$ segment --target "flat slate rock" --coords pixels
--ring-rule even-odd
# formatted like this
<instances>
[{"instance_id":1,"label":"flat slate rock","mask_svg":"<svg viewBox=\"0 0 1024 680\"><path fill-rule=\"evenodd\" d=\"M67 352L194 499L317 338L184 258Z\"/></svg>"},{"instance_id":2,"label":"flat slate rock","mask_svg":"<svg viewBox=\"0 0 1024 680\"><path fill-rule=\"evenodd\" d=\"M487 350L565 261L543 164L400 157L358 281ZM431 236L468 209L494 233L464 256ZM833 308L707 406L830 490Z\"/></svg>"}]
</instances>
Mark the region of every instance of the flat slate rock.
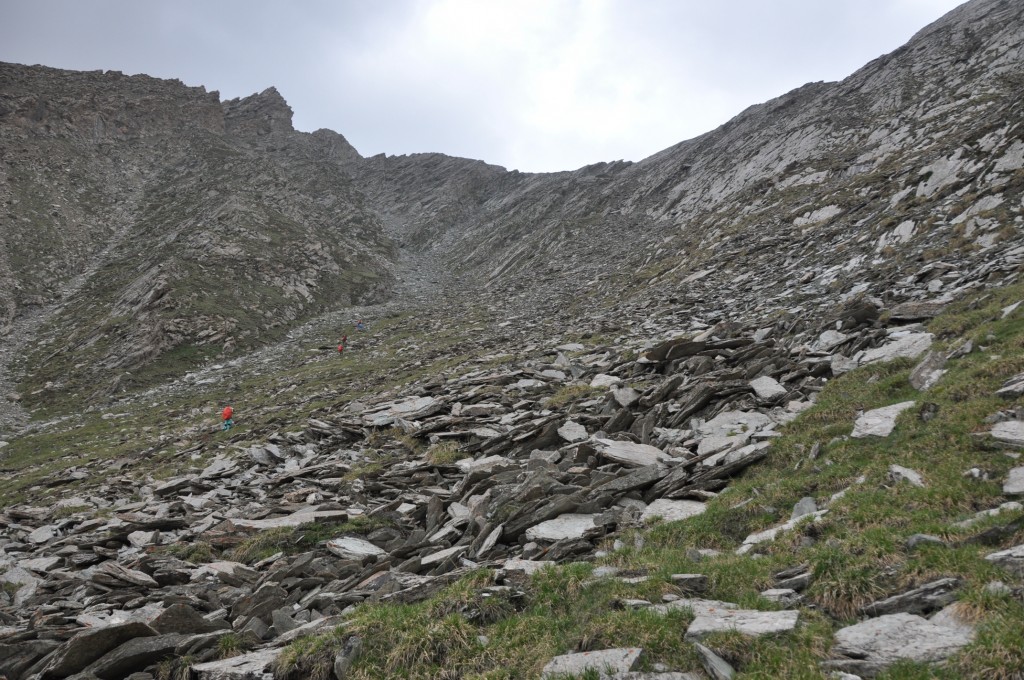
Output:
<instances>
[{"instance_id":1,"label":"flat slate rock","mask_svg":"<svg viewBox=\"0 0 1024 680\"><path fill-rule=\"evenodd\" d=\"M947 658L972 641L974 635L958 629L933 623L919 616L906 613L898 613L878 617L841 629L835 633L832 652L849 658L828 665L853 672L867 671L872 673L902 660L926 663L940 661Z\"/></svg>"},{"instance_id":2,"label":"flat slate rock","mask_svg":"<svg viewBox=\"0 0 1024 680\"><path fill-rule=\"evenodd\" d=\"M341 537L329 540L326 544L327 549L336 555L345 559L360 560L365 557L385 554L385 551L366 540L354 537Z\"/></svg>"},{"instance_id":3,"label":"flat slate rock","mask_svg":"<svg viewBox=\"0 0 1024 680\"><path fill-rule=\"evenodd\" d=\"M643 650L639 648L616 648L571 654L555 657L545 665L541 678L551 678L561 676L578 676L589 670L596 670L602 680L617 677L621 674L633 671L638 663Z\"/></svg>"},{"instance_id":4,"label":"flat slate rock","mask_svg":"<svg viewBox=\"0 0 1024 680\"><path fill-rule=\"evenodd\" d=\"M687 630L685 640L701 640L708 635L719 632L736 631L745 635L758 636L789 631L796 627L799 617L799 612L795 610L765 611L734 609L723 609L697 615Z\"/></svg>"},{"instance_id":5,"label":"flat slate rock","mask_svg":"<svg viewBox=\"0 0 1024 680\"><path fill-rule=\"evenodd\" d=\"M985 559L1019 576L1024 577L1024 543L1002 551L995 552L986 556Z\"/></svg>"},{"instance_id":6,"label":"flat slate rock","mask_svg":"<svg viewBox=\"0 0 1024 680\"><path fill-rule=\"evenodd\" d=\"M654 446L623 441L619 441L595 437L590 440L590 444L598 454L605 458L624 465L638 467L658 464L671 459L671 456Z\"/></svg>"},{"instance_id":7,"label":"flat slate rock","mask_svg":"<svg viewBox=\"0 0 1024 680\"><path fill-rule=\"evenodd\" d=\"M554 541L580 538L597 526L594 521L596 515L567 513L550 520L542 522L526 530L526 539L533 541Z\"/></svg>"},{"instance_id":8,"label":"flat slate rock","mask_svg":"<svg viewBox=\"0 0 1024 680\"><path fill-rule=\"evenodd\" d=\"M788 390L775 379L767 376L763 376L750 381L750 385L757 397L763 400L772 400L787 394Z\"/></svg>"},{"instance_id":9,"label":"flat slate rock","mask_svg":"<svg viewBox=\"0 0 1024 680\"><path fill-rule=\"evenodd\" d=\"M910 333L897 338L883 346L865 351L859 358L858 364L862 365L893 360L899 358L916 358L931 348L934 337L931 333Z\"/></svg>"},{"instance_id":10,"label":"flat slate rock","mask_svg":"<svg viewBox=\"0 0 1024 680\"><path fill-rule=\"evenodd\" d=\"M267 648L222 660L203 663L192 666L192 671L196 676L197 680L272 680L273 674L270 669L271 665L284 650L280 648Z\"/></svg>"},{"instance_id":11,"label":"flat slate rock","mask_svg":"<svg viewBox=\"0 0 1024 680\"><path fill-rule=\"evenodd\" d=\"M156 635L156 631L146 624L139 622L131 622L123 624L95 629L88 629L78 633L57 650L41 675L42 680L57 680L77 673L115 648L132 639Z\"/></svg>"},{"instance_id":12,"label":"flat slate rock","mask_svg":"<svg viewBox=\"0 0 1024 680\"><path fill-rule=\"evenodd\" d=\"M1015 420L996 423L991 430L991 436L997 440L1018 448L1024 448L1024 421Z\"/></svg>"},{"instance_id":13,"label":"flat slate rock","mask_svg":"<svg viewBox=\"0 0 1024 680\"><path fill-rule=\"evenodd\" d=\"M899 414L915 405L915 401L907 401L864 412L855 422L851 437L862 438L871 436L886 437L890 435L895 426L895 420Z\"/></svg>"},{"instance_id":14,"label":"flat slate rock","mask_svg":"<svg viewBox=\"0 0 1024 680\"><path fill-rule=\"evenodd\" d=\"M558 428L557 433L566 441L571 443L581 441L585 441L589 436L584 426L576 422L570 420L565 422L562 426Z\"/></svg>"},{"instance_id":15,"label":"flat slate rock","mask_svg":"<svg viewBox=\"0 0 1024 680\"><path fill-rule=\"evenodd\" d=\"M682 520L702 514L706 509L706 504L696 501L660 499L654 501L644 509L640 520L645 521L654 517L662 517L666 522Z\"/></svg>"},{"instance_id":16,"label":"flat slate rock","mask_svg":"<svg viewBox=\"0 0 1024 680\"><path fill-rule=\"evenodd\" d=\"M1024 495L1024 466L1019 466L1010 470L1007 478L1003 486L1003 495Z\"/></svg>"},{"instance_id":17,"label":"flat slate rock","mask_svg":"<svg viewBox=\"0 0 1024 680\"><path fill-rule=\"evenodd\" d=\"M348 513L344 511L316 511L311 508L307 510L302 510L286 516L276 518L256 520L233 518L229 520L234 527L261 530L280 528L296 527L326 519L332 519L336 521L343 521Z\"/></svg>"},{"instance_id":18,"label":"flat slate rock","mask_svg":"<svg viewBox=\"0 0 1024 680\"><path fill-rule=\"evenodd\" d=\"M932 388L946 372L945 367L947 360L947 354L930 350L910 374L909 379L910 385L921 392Z\"/></svg>"}]
</instances>

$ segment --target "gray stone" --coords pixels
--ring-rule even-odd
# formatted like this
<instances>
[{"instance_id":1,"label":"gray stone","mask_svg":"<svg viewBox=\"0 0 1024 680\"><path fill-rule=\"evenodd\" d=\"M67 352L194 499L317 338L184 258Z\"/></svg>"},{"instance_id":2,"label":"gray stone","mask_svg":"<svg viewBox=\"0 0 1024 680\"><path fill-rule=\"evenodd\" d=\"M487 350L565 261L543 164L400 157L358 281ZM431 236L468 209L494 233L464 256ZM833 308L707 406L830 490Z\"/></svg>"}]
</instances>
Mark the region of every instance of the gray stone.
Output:
<instances>
[{"instance_id":1,"label":"gray stone","mask_svg":"<svg viewBox=\"0 0 1024 680\"><path fill-rule=\"evenodd\" d=\"M956 578L943 578L925 584L903 593L868 604L861 609L862 613L871 616L875 616L898 613L906 613L922 615L935 611L952 603L956 599L955 592L959 587L960 581Z\"/></svg>"},{"instance_id":2,"label":"gray stone","mask_svg":"<svg viewBox=\"0 0 1024 680\"><path fill-rule=\"evenodd\" d=\"M813 497L804 497L795 505L790 518L792 520L798 519L800 517L817 512L818 508Z\"/></svg>"},{"instance_id":3,"label":"gray stone","mask_svg":"<svg viewBox=\"0 0 1024 680\"><path fill-rule=\"evenodd\" d=\"M1016 448L1024 448L1024 421L1014 420L996 423L991 430L992 437L999 441L1007 444Z\"/></svg>"},{"instance_id":4,"label":"gray stone","mask_svg":"<svg viewBox=\"0 0 1024 680\"><path fill-rule=\"evenodd\" d=\"M612 440L599 437L595 437L590 440L590 444L598 454L605 458L624 465L638 467L659 464L671 459L669 455L654 446L623 441Z\"/></svg>"},{"instance_id":5,"label":"gray stone","mask_svg":"<svg viewBox=\"0 0 1024 680\"><path fill-rule=\"evenodd\" d=\"M341 537L327 541L326 546L329 551L345 559L356 560L360 560L366 557L374 557L385 554L385 551L370 542L360 538L352 537Z\"/></svg>"},{"instance_id":6,"label":"gray stone","mask_svg":"<svg viewBox=\"0 0 1024 680\"><path fill-rule=\"evenodd\" d=\"M794 610L772 611L766 612L753 610L731 609L721 609L698 614L687 630L685 640L698 640L717 632L736 631L753 637L789 631L796 627L800 613Z\"/></svg>"},{"instance_id":7,"label":"gray stone","mask_svg":"<svg viewBox=\"0 0 1024 680\"><path fill-rule=\"evenodd\" d=\"M774 540L779 534L792 529L804 522L809 520L814 522L818 522L822 516L828 512L828 509L823 509L790 520L782 524L748 535L744 540L743 544L736 551L737 554L744 554L750 551L758 544L768 541Z\"/></svg>"},{"instance_id":8,"label":"gray stone","mask_svg":"<svg viewBox=\"0 0 1024 680\"><path fill-rule=\"evenodd\" d=\"M936 536L925 534L914 534L908 538L905 544L908 550L914 550L919 547L928 545L945 547L946 543L940 538Z\"/></svg>"},{"instance_id":9,"label":"gray stone","mask_svg":"<svg viewBox=\"0 0 1024 680\"><path fill-rule=\"evenodd\" d=\"M947 360L946 354L932 350L931 349L912 371L909 378L910 385L921 392L932 388L946 372L945 367Z\"/></svg>"},{"instance_id":10,"label":"gray stone","mask_svg":"<svg viewBox=\"0 0 1024 680\"><path fill-rule=\"evenodd\" d=\"M568 513L538 524L526 530L526 536L528 540L537 541L554 541L580 538L597 528L594 520L597 515Z\"/></svg>"},{"instance_id":11,"label":"gray stone","mask_svg":"<svg viewBox=\"0 0 1024 680\"><path fill-rule=\"evenodd\" d=\"M799 604L803 599L801 595L794 590L789 588L776 588L763 591L759 594L764 598L770 601L775 602L784 606L793 606Z\"/></svg>"},{"instance_id":12,"label":"gray stone","mask_svg":"<svg viewBox=\"0 0 1024 680\"><path fill-rule=\"evenodd\" d=\"M634 670L639 661L642 652L641 648L617 648L571 654L555 657L545 666L542 672L542 678L552 678L560 676L578 676L589 670L596 670L602 680L613 678L620 674Z\"/></svg>"},{"instance_id":13,"label":"gray stone","mask_svg":"<svg viewBox=\"0 0 1024 680\"><path fill-rule=\"evenodd\" d=\"M750 385L758 398L764 401L772 401L785 395L789 392L783 385L773 378L767 376L763 376L750 381Z\"/></svg>"},{"instance_id":14,"label":"gray stone","mask_svg":"<svg viewBox=\"0 0 1024 680\"><path fill-rule=\"evenodd\" d=\"M735 671L731 665L706 646L699 643L694 643L694 647L700 656L702 665L709 676L714 680L732 680L735 676Z\"/></svg>"},{"instance_id":15,"label":"gray stone","mask_svg":"<svg viewBox=\"0 0 1024 680\"><path fill-rule=\"evenodd\" d=\"M915 471L899 465L891 464L889 467L888 477L892 482L897 483L904 481L912 485L920 488L924 488L925 484L921 475Z\"/></svg>"},{"instance_id":16,"label":"gray stone","mask_svg":"<svg viewBox=\"0 0 1024 680\"><path fill-rule=\"evenodd\" d=\"M192 672L196 674L197 680L272 680L273 676L271 669L272 664L283 651L283 648L265 648L227 659L197 664L192 667Z\"/></svg>"},{"instance_id":17,"label":"gray stone","mask_svg":"<svg viewBox=\"0 0 1024 680\"><path fill-rule=\"evenodd\" d=\"M571 420L570 420L558 428L557 432L562 439L571 443L581 441L585 441L589 436L585 427Z\"/></svg>"},{"instance_id":18,"label":"gray stone","mask_svg":"<svg viewBox=\"0 0 1024 680\"><path fill-rule=\"evenodd\" d=\"M855 438L861 438L870 436L887 437L894 430L896 417L904 411L914 406L916 402L908 401L864 412L856 421L851 436Z\"/></svg>"},{"instance_id":19,"label":"gray stone","mask_svg":"<svg viewBox=\"0 0 1024 680\"><path fill-rule=\"evenodd\" d=\"M1003 494L1008 496L1011 495L1024 495L1024 466L1019 466L1010 470L1007 478L1003 485Z\"/></svg>"},{"instance_id":20,"label":"gray stone","mask_svg":"<svg viewBox=\"0 0 1024 680\"><path fill-rule=\"evenodd\" d=\"M304 508L286 516L268 519L252 520L241 518L233 518L228 521L237 528L253 529L261 531L271 529L296 527L331 518L335 521L343 521L349 514L345 511L317 511L312 507Z\"/></svg>"},{"instance_id":21,"label":"gray stone","mask_svg":"<svg viewBox=\"0 0 1024 680\"><path fill-rule=\"evenodd\" d=\"M1017 576L1024 577L1024 543L1002 551L995 552L986 556L985 559Z\"/></svg>"},{"instance_id":22,"label":"gray stone","mask_svg":"<svg viewBox=\"0 0 1024 680\"><path fill-rule=\"evenodd\" d=\"M832 666L854 672L861 670L873 673L901 660L920 662L934 662L943 660L971 642L973 636L948 627L934 624L919 616L905 613L898 613L878 617L841 629L835 633L832 651L851 659Z\"/></svg>"},{"instance_id":23,"label":"gray stone","mask_svg":"<svg viewBox=\"0 0 1024 680\"><path fill-rule=\"evenodd\" d=\"M130 622L119 625L114 625L96 629L88 629L78 633L60 647L49 661L41 674L41 680L58 680L77 673L115 648L132 639L157 635L156 631L146 624L138 622Z\"/></svg>"},{"instance_id":24,"label":"gray stone","mask_svg":"<svg viewBox=\"0 0 1024 680\"><path fill-rule=\"evenodd\" d=\"M1019 373L1005 382L1001 388L996 391L996 395L1009 399L1014 399L1020 396L1024 395L1024 373Z\"/></svg>"},{"instance_id":25,"label":"gray stone","mask_svg":"<svg viewBox=\"0 0 1024 680\"><path fill-rule=\"evenodd\" d=\"M931 333L909 333L897 337L892 341L880 347L865 351L858 359L860 365L889 361L898 358L916 358L925 352L931 347L934 337Z\"/></svg>"},{"instance_id":26,"label":"gray stone","mask_svg":"<svg viewBox=\"0 0 1024 680\"><path fill-rule=\"evenodd\" d=\"M136 638L125 642L89 666L86 671L104 680L119 680L132 673L143 669L173 655L177 646L190 636L179 634L162 635Z\"/></svg>"},{"instance_id":27,"label":"gray stone","mask_svg":"<svg viewBox=\"0 0 1024 680\"><path fill-rule=\"evenodd\" d=\"M678 521L702 514L706 509L706 504L697 501L681 500L658 499L647 506L640 517L643 522L656 517L661 517L667 522Z\"/></svg>"}]
</instances>

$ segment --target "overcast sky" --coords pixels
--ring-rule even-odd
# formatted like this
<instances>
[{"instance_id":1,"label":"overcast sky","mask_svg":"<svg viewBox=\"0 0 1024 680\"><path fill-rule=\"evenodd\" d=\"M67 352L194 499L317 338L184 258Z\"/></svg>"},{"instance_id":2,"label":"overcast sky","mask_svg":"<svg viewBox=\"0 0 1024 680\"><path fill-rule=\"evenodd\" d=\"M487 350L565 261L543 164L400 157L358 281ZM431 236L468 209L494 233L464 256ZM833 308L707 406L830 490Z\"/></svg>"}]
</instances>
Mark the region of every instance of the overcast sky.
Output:
<instances>
[{"instance_id":1,"label":"overcast sky","mask_svg":"<svg viewBox=\"0 0 1024 680\"><path fill-rule=\"evenodd\" d=\"M246 96L275 85L292 106L296 128L308 131L326 127L341 133L364 155L439 151L527 171L570 170L596 161L637 160L716 127L745 108L812 81L842 79L872 59L903 45L913 34L960 3L956 0L386 0L165 0L0 0L0 60L82 70L109 69L175 79L221 92L222 99Z\"/></svg>"}]
</instances>

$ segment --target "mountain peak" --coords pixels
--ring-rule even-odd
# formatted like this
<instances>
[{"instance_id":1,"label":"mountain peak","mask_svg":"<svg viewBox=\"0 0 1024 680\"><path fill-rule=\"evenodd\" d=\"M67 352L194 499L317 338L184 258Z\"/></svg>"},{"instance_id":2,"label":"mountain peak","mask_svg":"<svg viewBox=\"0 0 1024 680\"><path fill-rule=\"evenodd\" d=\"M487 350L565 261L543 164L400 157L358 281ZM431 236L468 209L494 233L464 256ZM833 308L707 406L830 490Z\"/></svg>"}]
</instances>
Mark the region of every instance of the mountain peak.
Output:
<instances>
[{"instance_id":1,"label":"mountain peak","mask_svg":"<svg viewBox=\"0 0 1024 680\"><path fill-rule=\"evenodd\" d=\"M294 131L292 124L293 111L279 91L272 86L256 94L223 102L226 130L248 136L259 137L277 133L285 133Z\"/></svg>"}]
</instances>

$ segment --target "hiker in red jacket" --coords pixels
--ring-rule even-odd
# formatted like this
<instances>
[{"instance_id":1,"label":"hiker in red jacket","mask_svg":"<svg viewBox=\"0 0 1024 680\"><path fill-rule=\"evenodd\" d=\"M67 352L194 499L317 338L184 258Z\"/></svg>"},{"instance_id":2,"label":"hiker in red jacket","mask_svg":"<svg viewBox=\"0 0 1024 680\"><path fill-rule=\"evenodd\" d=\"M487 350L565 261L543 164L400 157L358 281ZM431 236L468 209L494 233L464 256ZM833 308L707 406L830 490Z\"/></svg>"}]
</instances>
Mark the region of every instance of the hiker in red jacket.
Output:
<instances>
[{"instance_id":1,"label":"hiker in red jacket","mask_svg":"<svg viewBox=\"0 0 1024 680\"><path fill-rule=\"evenodd\" d=\"M228 431L233 425L233 409L231 406L227 406L222 410L223 430Z\"/></svg>"}]
</instances>

